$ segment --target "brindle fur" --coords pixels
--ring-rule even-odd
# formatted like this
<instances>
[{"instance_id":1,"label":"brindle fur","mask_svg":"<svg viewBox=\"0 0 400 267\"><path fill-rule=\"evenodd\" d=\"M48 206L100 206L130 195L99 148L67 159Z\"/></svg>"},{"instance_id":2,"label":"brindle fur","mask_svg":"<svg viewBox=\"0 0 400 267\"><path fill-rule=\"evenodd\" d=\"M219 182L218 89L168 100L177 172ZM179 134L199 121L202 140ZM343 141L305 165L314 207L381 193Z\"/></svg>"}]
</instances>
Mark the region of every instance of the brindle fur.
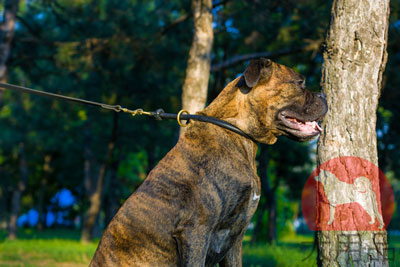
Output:
<instances>
[{"instance_id":1,"label":"brindle fur","mask_svg":"<svg viewBox=\"0 0 400 267\"><path fill-rule=\"evenodd\" d=\"M216 266L241 266L241 252L243 235L258 204L260 192L260 181L257 174L255 161L257 146L253 141L212 124L197 122L193 122L185 131L174 148L168 153L150 173L138 190L130 196L117 213L105 231L90 266ZM288 106L295 108L308 107L309 113L304 111L304 116L320 116L327 112L318 106L324 106L314 94L304 90L304 78L289 68L265 59L261 59L250 63L244 75L229 83L220 94L201 114L223 119L237 126L261 143L274 144L278 136L286 133L278 128L276 121L276 112Z\"/></svg>"}]
</instances>

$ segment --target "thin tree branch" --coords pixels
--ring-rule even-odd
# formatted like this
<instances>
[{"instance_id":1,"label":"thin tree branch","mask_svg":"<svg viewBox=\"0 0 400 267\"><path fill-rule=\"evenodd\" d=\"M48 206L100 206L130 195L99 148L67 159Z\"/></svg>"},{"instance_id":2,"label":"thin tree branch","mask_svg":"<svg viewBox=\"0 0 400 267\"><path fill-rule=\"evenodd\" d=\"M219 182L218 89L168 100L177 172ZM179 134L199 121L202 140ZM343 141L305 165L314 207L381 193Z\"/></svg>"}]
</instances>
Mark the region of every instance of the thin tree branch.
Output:
<instances>
[{"instance_id":1,"label":"thin tree branch","mask_svg":"<svg viewBox=\"0 0 400 267\"><path fill-rule=\"evenodd\" d=\"M225 61L211 65L211 72L216 72L233 66L243 62L249 60L261 57L271 58L275 58L304 51L307 46L301 46L299 47L279 50L271 52L260 52L248 54L241 55L237 55Z\"/></svg>"},{"instance_id":2,"label":"thin tree branch","mask_svg":"<svg viewBox=\"0 0 400 267\"><path fill-rule=\"evenodd\" d=\"M234 56L231 58L222 62L211 65L211 72L216 72L236 65L245 61L261 57L271 58L272 59L287 55L294 54L301 52L312 51L318 51L320 47L323 40L317 39L319 40L305 40L306 44L297 47L291 48L287 48L275 51L269 52L260 52L248 54Z\"/></svg>"},{"instance_id":3,"label":"thin tree branch","mask_svg":"<svg viewBox=\"0 0 400 267\"><path fill-rule=\"evenodd\" d=\"M217 2L213 2L212 7L213 8L215 8L219 6L224 5L230 1L228 0L224 0Z\"/></svg>"},{"instance_id":4,"label":"thin tree branch","mask_svg":"<svg viewBox=\"0 0 400 267\"><path fill-rule=\"evenodd\" d=\"M173 28L180 24L180 23L184 22L188 19L193 15L191 11L189 11L189 12L181 16L175 20L171 22L162 29L159 34L162 35L164 35ZM228 0L224 0L212 4L212 7L213 9L219 6L224 5L230 1Z\"/></svg>"},{"instance_id":5,"label":"thin tree branch","mask_svg":"<svg viewBox=\"0 0 400 267\"><path fill-rule=\"evenodd\" d=\"M17 15L16 17L18 21L24 25L32 35L40 37L40 31L34 28L22 17Z\"/></svg>"},{"instance_id":6,"label":"thin tree branch","mask_svg":"<svg viewBox=\"0 0 400 267\"><path fill-rule=\"evenodd\" d=\"M181 16L177 19L173 21L169 24L164 27L160 32L160 35L165 35L167 32L181 23L185 21L193 15L190 13L188 13Z\"/></svg>"}]
</instances>

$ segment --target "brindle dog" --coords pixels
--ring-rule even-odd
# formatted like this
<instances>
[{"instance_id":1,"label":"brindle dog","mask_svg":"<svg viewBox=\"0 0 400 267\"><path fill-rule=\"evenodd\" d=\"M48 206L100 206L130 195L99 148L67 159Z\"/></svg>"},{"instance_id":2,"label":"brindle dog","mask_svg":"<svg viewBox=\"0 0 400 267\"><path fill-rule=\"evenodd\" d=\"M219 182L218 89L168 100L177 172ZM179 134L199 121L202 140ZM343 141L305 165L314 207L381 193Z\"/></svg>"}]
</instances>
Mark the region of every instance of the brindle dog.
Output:
<instances>
[{"instance_id":1,"label":"brindle dog","mask_svg":"<svg viewBox=\"0 0 400 267\"><path fill-rule=\"evenodd\" d=\"M260 191L260 181L257 174L255 161L257 146L255 142L240 135L215 125L201 122L193 122L184 132L176 145L149 174L143 183L122 206L105 231L90 266L216 266L241 266L242 238L259 201ZM199 114L215 117L227 121L241 129L259 143L274 144L278 136L284 135L299 141L305 141L319 135L322 130L317 123L327 111L327 104L324 95L305 90L305 81L303 77L291 69L266 59L262 58L250 62L243 75L229 83L215 100Z\"/></svg>"}]
</instances>

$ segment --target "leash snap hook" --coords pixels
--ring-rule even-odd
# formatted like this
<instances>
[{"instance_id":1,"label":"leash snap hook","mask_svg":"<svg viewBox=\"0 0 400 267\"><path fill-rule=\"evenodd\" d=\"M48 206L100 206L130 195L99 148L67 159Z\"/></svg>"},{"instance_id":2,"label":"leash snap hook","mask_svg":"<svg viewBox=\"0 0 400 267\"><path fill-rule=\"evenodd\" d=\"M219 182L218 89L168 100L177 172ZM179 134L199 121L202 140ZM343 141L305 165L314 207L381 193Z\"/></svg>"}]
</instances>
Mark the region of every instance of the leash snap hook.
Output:
<instances>
[{"instance_id":1,"label":"leash snap hook","mask_svg":"<svg viewBox=\"0 0 400 267\"><path fill-rule=\"evenodd\" d=\"M146 115L150 116L152 115L151 112L145 111L142 109L140 108L135 110L131 112L129 112L133 115L131 116L140 115Z\"/></svg>"},{"instance_id":2,"label":"leash snap hook","mask_svg":"<svg viewBox=\"0 0 400 267\"><path fill-rule=\"evenodd\" d=\"M115 112L119 112L124 110L123 109L120 105L112 105L104 104L100 104L101 108L102 108L115 111Z\"/></svg>"},{"instance_id":3,"label":"leash snap hook","mask_svg":"<svg viewBox=\"0 0 400 267\"><path fill-rule=\"evenodd\" d=\"M119 111L121 111L131 114L132 116L141 115L151 115L151 112L144 111L144 110L140 108L138 109L132 110L119 106Z\"/></svg>"},{"instance_id":4,"label":"leash snap hook","mask_svg":"<svg viewBox=\"0 0 400 267\"><path fill-rule=\"evenodd\" d=\"M118 112L122 111L122 107L119 105L115 105L114 107L114 111Z\"/></svg>"}]
</instances>

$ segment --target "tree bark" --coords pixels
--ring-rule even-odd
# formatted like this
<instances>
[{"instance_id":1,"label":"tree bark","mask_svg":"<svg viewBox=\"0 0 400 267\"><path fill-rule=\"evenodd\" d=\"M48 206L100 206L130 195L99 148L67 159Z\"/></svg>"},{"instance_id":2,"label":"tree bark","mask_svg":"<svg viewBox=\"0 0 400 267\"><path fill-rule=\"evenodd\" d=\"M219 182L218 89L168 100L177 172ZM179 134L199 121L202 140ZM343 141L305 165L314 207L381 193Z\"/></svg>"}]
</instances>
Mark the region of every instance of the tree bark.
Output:
<instances>
[{"instance_id":1,"label":"tree bark","mask_svg":"<svg viewBox=\"0 0 400 267\"><path fill-rule=\"evenodd\" d=\"M269 211L268 212L267 233L266 240L267 238L267 243L271 244L275 242L277 238L276 229L276 189L279 184L274 184L271 188L270 182L268 178L267 172L268 164L268 156L267 145L260 145L260 152L258 160L259 164L258 170L261 182L261 187L263 196L265 200L257 217L256 223L251 242L253 244L257 241L257 237L262 228L262 220L265 210Z\"/></svg>"},{"instance_id":2,"label":"tree bark","mask_svg":"<svg viewBox=\"0 0 400 267\"><path fill-rule=\"evenodd\" d=\"M267 236L267 243L271 244L275 243L277 239L276 220L277 213L276 202L276 190L272 190L269 192L271 192L268 198L267 197L268 205L268 215Z\"/></svg>"},{"instance_id":3,"label":"tree bark","mask_svg":"<svg viewBox=\"0 0 400 267\"><path fill-rule=\"evenodd\" d=\"M321 164L334 158L345 156L352 156L361 158L378 165L376 129L376 112L381 88L382 76L387 60L387 40L389 9L389 0L334 0L332 9L331 22L326 41L322 79L322 85L327 97L329 109L322 126L324 130L318 143L318 163ZM387 240L386 231L322 231L318 232L318 266L388 266L387 255ZM339 239L344 236L351 236L357 248ZM354 218L347 218L350 222L354 224ZM344 218L334 217L339 221Z\"/></svg>"},{"instance_id":4,"label":"tree bark","mask_svg":"<svg viewBox=\"0 0 400 267\"><path fill-rule=\"evenodd\" d=\"M251 244L255 244L258 241L259 237L259 233L261 232L262 228L262 223L265 211L269 205L268 201L269 187L269 183L267 173L268 159L267 155L267 151L264 145L260 145L260 153L258 157L258 164L259 162L258 171L260 177L262 193L262 198L265 199L265 200L259 208L255 223L255 225L253 233L251 240Z\"/></svg>"},{"instance_id":5,"label":"tree bark","mask_svg":"<svg viewBox=\"0 0 400 267\"><path fill-rule=\"evenodd\" d=\"M91 241L93 237L93 230L95 226L96 221L100 211L101 203L102 199L103 185L107 168L111 161L115 146L117 136L118 122L118 114L116 113L114 114L113 125L110 140L108 144L107 153L105 161L101 165L97 177L95 181L92 177L92 168L94 163L92 153L88 145L86 145L85 152L86 156L85 165L85 186L89 196L89 207L85 215L84 214L83 226L81 234L81 241L84 243Z\"/></svg>"},{"instance_id":6,"label":"tree bark","mask_svg":"<svg viewBox=\"0 0 400 267\"><path fill-rule=\"evenodd\" d=\"M37 226L38 231L43 231L45 223L45 216L46 212L45 205L45 197L47 182L51 173L52 170L50 164L51 164L52 156L47 154L44 158L43 169L43 173L40 182L39 194L38 199L38 208L39 218Z\"/></svg>"},{"instance_id":7,"label":"tree bark","mask_svg":"<svg viewBox=\"0 0 400 267\"><path fill-rule=\"evenodd\" d=\"M0 26L0 82L7 82L7 67L6 63L10 55L11 48L11 44L14 36L14 32L19 2L19 0L5 0L4 5L4 9L3 20ZM4 89L0 89L0 106L2 105L2 101Z\"/></svg>"},{"instance_id":8,"label":"tree bark","mask_svg":"<svg viewBox=\"0 0 400 267\"><path fill-rule=\"evenodd\" d=\"M250 243L252 244L256 244L256 241L257 243L259 239L259 235L262 229L262 220L264 216L267 206L267 202L265 201L258 207L258 211L255 222L254 230L251 237Z\"/></svg>"},{"instance_id":9,"label":"tree bark","mask_svg":"<svg viewBox=\"0 0 400 267\"><path fill-rule=\"evenodd\" d=\"M110 172L109 177L106 182L106 188L108 189L104 200L104 215L105 213L104 220L104 225L108 225L117 212L120 207L120 203L118 202L119 190L119 186L117 178L117 173L119 165L121 161L121 156L118 156L116 160L113 160L113 161L110 166Z\"/></svg>"},{"instance_id":10,"label":"tree bark","mask_svg":"<svg viewBox=\"0 0 400 267\"><path fill-rule=\"evenodd\" d=\"M203 109L206 103L207 97L207 91L210 72L211 54L213 40L212 17L212 0L192 0L192 9L194 21L194 34L192 44L190 49L186 72L185 80L183 85L182 104L183 109L187 110L191 113L194 113Z\"/></svg>"},{"instance_id":11,"label":"tree bark","mask_svg":"<svg viewBox=\"0 0 400 267\"><path fill-rule=\"evenodd\" d=\"M7 228L7 218L8 216L7 212L6 197L6 192L4 184L0 184L0 230L6 230ZM3 174L0 170L0 176L3 177L5 176Z\"/></svg>"},{"instance_id":12,"label":"tree bark","mask_svg":"<svg viewBox=\"0 0 400 267\"><path fill-rule=\"evenodd\" d=\"M11 210L9 224L8 239L13 240L17 238L17 220L20 213L21 207L21 203L22 193L25 191L29 173L28 170L28 166L25 154L25 144L20 142L19 149L19 161L20 179L16 187L12 193L11 206Z\"/></svg>"}]
</instances>

